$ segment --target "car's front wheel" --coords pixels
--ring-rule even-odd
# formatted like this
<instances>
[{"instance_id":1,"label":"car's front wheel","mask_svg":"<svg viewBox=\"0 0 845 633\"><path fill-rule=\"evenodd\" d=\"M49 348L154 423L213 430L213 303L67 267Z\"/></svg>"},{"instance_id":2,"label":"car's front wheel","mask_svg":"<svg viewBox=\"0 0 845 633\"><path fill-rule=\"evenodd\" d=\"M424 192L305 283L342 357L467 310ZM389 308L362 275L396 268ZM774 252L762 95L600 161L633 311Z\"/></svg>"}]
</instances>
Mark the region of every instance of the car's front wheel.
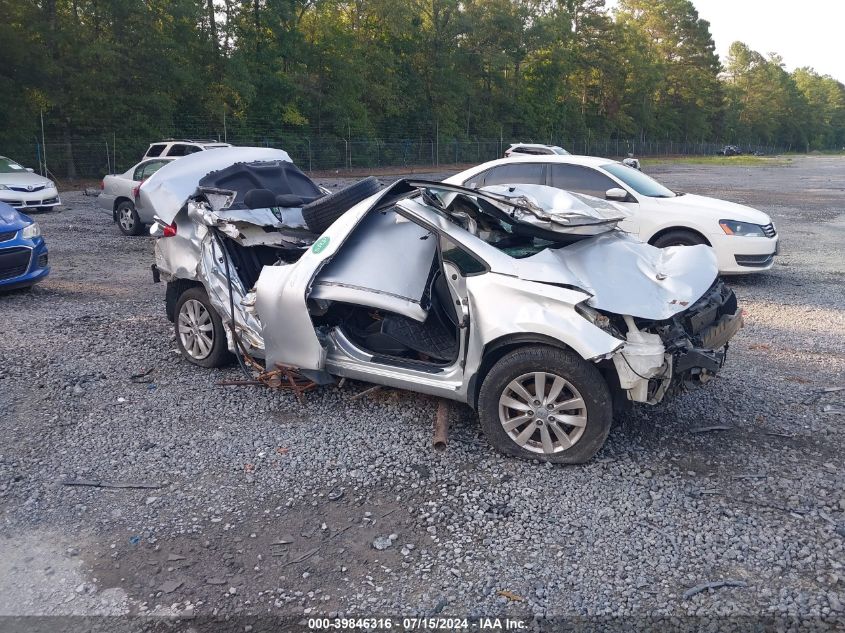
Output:
<instances>
[{"instance_id":1,"label":"car's front wheel","mask_svg":"<svg viewBox=\"0 0 845 633\"><path fill-rule=\"evenodd\" d=\"M612 420L612 403L608 386L596 367L570 351L550 346L532 346L518 349L498 360L484 379L479 398L479 414L482 428L489 442L502 453L526 459L536 459L557 463L582 463L588 460L601 448L609 432Z\"/></svg>"},{"instance_id":2,"label":"car's front wheel","mask_svg":"<svg viewBox=\"0 0 845 633\"><path fill-rule=\"evenodd\" d=\"M123 201L116 207L115 216L119 228L125 235L132 236L136 236L140 234L143 228L143 223L141 222L133 203L129 201Z\"/></svg>"},{"instance_id":3,"label":"car's front wheel","mask_svg":"<svg viewBox=\"0 0 845 633\"><path fill-rule=\"evenodd\" d=\"M210 303L208 296L204 288L196 286L185 290L179 298L176 305L174 325L177 344L184 358L194 364L207 368L224 366L231 362L231 354L228 349L226 336L222 320Z\"/></svg>"},{"instance_id":4,"label":"car's front wheel","mask_svg":"<svg viewBox=\"0 0 845 633\"><path fill-rule=\"evenodd\" d=\"M681 229L668 231L652 242L652 245L658 248L664 248L672 246L689 246L693 245L706 244L705 239L700 235L692 231Z\"/></svg>"}]
</instances>

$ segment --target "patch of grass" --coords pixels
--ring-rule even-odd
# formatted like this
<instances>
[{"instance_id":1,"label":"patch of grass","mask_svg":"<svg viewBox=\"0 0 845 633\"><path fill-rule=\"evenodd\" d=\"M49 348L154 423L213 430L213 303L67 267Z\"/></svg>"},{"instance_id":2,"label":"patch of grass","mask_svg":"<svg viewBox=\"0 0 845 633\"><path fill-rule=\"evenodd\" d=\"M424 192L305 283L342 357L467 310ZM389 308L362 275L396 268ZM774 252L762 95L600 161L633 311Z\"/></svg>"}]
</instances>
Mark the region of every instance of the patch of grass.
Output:
<instances>
[{"instance_id":1,"label":"patch of grass","mask_svg":"<svg viewBox=\"0 0 845 633\"><path fill-rule=\"evenodd\" d=\"M713 156L682 156L659 158L642 158L641 162L643 166L648 166L672 164L706 165L729 166L789 166L793 161L792 157L776 156L762 156L744 155L727 157L715 155Z\"/></svg>"}]
</instances>

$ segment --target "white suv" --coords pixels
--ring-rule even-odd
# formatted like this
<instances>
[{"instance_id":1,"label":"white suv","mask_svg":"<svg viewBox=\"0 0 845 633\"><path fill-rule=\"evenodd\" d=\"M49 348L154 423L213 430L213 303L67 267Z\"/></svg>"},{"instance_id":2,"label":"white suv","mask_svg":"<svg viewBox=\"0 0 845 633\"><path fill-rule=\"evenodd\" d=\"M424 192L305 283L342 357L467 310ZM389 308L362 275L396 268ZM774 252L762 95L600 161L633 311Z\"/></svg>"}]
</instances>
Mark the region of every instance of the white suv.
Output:
<instances>
[{"instance_id":1,"label":"white suv","mask_svg":"<svg viewBox=\"0 0 845 633\"><path fill-rule=\"evenodd\" d=\"M165 157L179 157L184 156L201 151L226 147L231 147L231 144L214 141L208 141L184 139L177 140L169 139L164 141L151 144L142 159Z\"/></svg>"},{"instance_id":2,"label":"white suv","mask_svg":"<svg viewBox=\"0 0 845 633\"><path fill-rule=\"evenodd\" d=\"M570 155L570 152L558 146L530 143L513 143L505 152L504 157L507 158L512 156L529 155Z\"/></svg>"}]
</instances>

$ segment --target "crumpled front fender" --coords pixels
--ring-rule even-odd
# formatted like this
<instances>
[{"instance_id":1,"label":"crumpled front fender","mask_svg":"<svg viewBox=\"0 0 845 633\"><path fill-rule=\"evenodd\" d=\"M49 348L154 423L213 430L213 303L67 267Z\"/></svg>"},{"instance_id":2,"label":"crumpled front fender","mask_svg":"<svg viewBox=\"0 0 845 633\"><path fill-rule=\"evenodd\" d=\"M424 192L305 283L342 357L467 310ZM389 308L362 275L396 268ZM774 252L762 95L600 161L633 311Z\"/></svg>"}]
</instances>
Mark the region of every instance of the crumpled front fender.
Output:
<instances>
[{"instance_id":1,"label":"crumpled front fender","mask_svg":"<svg viewBox=\"0 0 845 633\"><path fill-rule=\"evenodd\" d=\"M585 359L591 360L605 357L619 348L623 342L589 322L575 310L574 306L590 298L589 294L582 291L522 280L514 277L492 273L468 277L466 281L473 321L471 327L482 346L502 337L518 333L540 334L557 340L571 348Z\"/></svg>"}]
</instances>

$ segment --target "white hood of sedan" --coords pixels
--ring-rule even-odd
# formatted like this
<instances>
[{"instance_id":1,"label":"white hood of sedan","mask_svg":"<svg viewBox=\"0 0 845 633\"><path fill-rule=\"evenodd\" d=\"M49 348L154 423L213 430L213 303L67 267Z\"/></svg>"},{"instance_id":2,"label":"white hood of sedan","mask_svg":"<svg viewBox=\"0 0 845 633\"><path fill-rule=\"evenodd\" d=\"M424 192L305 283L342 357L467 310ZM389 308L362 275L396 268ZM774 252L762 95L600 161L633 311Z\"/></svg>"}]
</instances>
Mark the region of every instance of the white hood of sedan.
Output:
<instances>
[{"instance_id":1,"label":"white hood of sedan","mask_svg":"<svg viewBox=\"0 0 845 633\"><path fill-rule=\"evenodd\" d=\"M190 197L196 192L200 180L212 171L217 171L238 163L281 161L292 162L287 152L277 149L249 147L231 147L197 152L176 160L162 167L143 183L139 190L138 208L151 209L152 213L168 223L172 221Z\"/></svg>"},{"instance_id":2,"label":"white hood of sedan","mask_svg":"<svg viewBox=\"0 0 845 633\"><path fill-rule=\"evenodd\" d=\"M25 186L30 185L47 187L52 185L51 181L47 178L36 173L29 172L25 170L20 170L13 173L0 173L0 184L9 185L16 185Z\"/></svg>"},{"instance_id":3,"label":"white hood of sedan","mask_svg":"<svg viewBox=\"0 0 845 633\"><path fill-rule=\"evenodd\" d=\"M671 210L693 212L710 212L715 222L724 219L734 220L761 225L769 224L772 220L766 213L744 205L709 197L692 194L685 194L672 198L650 198L649 201Z\"/></svg>"},{"instance_id":4,"label":"white hood of sedan","mask_svg":"<svg viewBox=\"0 0 845 633\"><path fill-rule=\"evenodd\" d=\"M516 272L522 279L547 283L575 286L593 295L588 302L591 306L608 312L654 320L665 320L686 309L703 295L716 279L718 271L716 256L712 249L706 245L672 247L659 249L639 241L619 231L584 239L566 247L544 250L533 256L516 261Z\"/></svg>"}]
</instances>

